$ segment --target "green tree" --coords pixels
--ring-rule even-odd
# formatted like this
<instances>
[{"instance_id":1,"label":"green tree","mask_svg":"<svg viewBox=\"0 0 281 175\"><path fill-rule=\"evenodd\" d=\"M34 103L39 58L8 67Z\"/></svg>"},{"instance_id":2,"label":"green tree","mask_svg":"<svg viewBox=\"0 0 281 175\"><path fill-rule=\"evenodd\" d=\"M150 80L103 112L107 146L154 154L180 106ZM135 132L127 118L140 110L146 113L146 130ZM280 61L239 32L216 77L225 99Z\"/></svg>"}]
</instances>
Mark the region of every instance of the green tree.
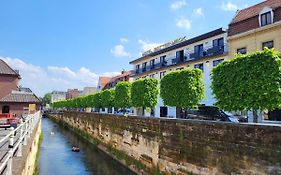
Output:
<instances>
[{"instance_id":1,"label":"green tree","mask_svg":"<svg viewBox=\"0 0 281 175\"><path fill-rule=\"evenodd\" d=\"M93 93L91 101L92 107L93 107L97 110L98 110L102 107L101 100L101 92L99 92L94 94Z\"/></svg>"},{"instance_id":2,"label":"green tree","mask_svg":"<svg viewBox=\"0 0 281 175\"><path fill-rule=\"evenodd\" d=\"M202 71L199 69L195 69L187 68L189 69L180 70L172 72L166 75L161 79L160 88L160 94L163 100L165 105L171 106L175 106L179 108L193 108L198 106L203 98L205 97L204 92L204 87Z\"/></svg>"},{"instance_id":3,"label":"green tree","mask_svg":"<svg viewBox=\"0 0 281 175\"><path fill-rule=\"evenodd\" d=\"M227 111L246 110L253 110L254 114L254 122L257 122L257 110L270 110L281 107L281 64L280 53L267 49L263 51L243 55L239 54L235 56L235 58L223 62L212 70L212 85L213 93L217 101L216 105L221 108Z\"/></svg>"},{"instance_id":4,"label":"green tree","mask_svg":"<svg viewBox=\"0 0 281 175\"><path fill-rule=\"evenodd\" d=\"M123 81L122 81L118 83L115 88L115 105L117 108L121 108L123 109L131 107L131 83Z\"/></svg>"},{"instance_id":5,"label":"green tree","mask_svg":"<svg viewBox=\"0 0 281 175\"><path fill-rule=\"evenodd\" d=\"M134 82L133 82L131 90L132 106L137 107L141 107L143 108L143 112L144 114L144 110L148 107L153 109L156 105L159 92L158 85L158 80L153 78L144 78L146 79L141 79Z\"/></svg>"},{"instance_id":6,"label":"green tree","mask_svg":"<svg viewBox=\"0 0 281 175\"><path fill-rule=\"evenodd\" d=\"M48 105L46 104L51 104L51 93L46 93L44 96L42 101L44 106Z\"/></svg>"},{"instance_id":7,"label":"green tree","mask_svg":"<svg viewBox=\"0 0 281 175\"><path fill-rule=\"evenodd\" d=\"M110 109L110 108L114 107L115 91L114 89L109 89L111 90L105 90L101 92L101 101L102 107Z\"/></svg>"}]
</instances>

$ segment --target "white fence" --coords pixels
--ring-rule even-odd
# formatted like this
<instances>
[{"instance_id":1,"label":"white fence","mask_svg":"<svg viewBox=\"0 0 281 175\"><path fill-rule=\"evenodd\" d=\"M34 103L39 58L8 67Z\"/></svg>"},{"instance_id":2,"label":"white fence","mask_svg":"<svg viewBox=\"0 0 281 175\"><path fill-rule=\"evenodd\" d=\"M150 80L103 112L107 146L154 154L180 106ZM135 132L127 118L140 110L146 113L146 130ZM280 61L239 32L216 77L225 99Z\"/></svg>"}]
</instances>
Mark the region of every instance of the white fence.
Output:
<instances>
[{"instance_id":1,"label":"white fence","mask_svg":"<svg viewBox=\"0 0 281 175\"><path fill-rule=\"evenodd\" d=\"M34 129L37 124L40 120L41 116L41 112L39 111L34 114L31 114L26 117L25 121L20 124L19 124L17 128L9 128L9 132L0 140L0 147L1 155L0 160L1 158L0 165L0 174L11 175L12 175L12 163L13 157L21 157L22 155L22 146L27 145L27 141ZM0 132L5 132L4 130Z\"/></svg>"}]
</instances>

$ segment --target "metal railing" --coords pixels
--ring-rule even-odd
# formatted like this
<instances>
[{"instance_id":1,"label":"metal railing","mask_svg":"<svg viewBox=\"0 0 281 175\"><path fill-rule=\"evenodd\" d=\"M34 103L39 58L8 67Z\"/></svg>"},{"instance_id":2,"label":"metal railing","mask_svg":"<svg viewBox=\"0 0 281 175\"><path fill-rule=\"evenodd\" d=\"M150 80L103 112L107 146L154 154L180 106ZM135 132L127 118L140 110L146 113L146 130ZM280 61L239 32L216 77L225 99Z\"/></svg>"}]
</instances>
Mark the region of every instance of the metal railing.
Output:
<instances>
[{"instance_id":1,"label":"metal railing","mask_svg":"<svg viewBox=\"0 0 281 175\"><path fill-rule=\"evenodd\" d=\"M228 52L228 48L226 44L224 42L224 44L220 46L216 46L204 47L203 48L200 52L195 52L195 50L191 50L187 52L185 52L185 55L181 57L167 58L166 59L165 64L164 62L160 62L156 63L152 66L148 65L144 68L139 68L138 70L134 70L133 73L133 74L137 75L142 73L147 72L161 68L167 67L178 64L187 62L193 60L197 60L213 56L216 56L221 55ZM171 62L169 61L168 60L168 59L172 61Z\"/></svg>"},{"instance_id":2,"label":"metal railing","mask_svg":"<svg viewBox=\"0 0 281 175\"><path fill-rule=\"evenodd\" d=\"M25 121L22 121L17 128L13 128L13 127L9 128L10 131L0 140L0 148L1 154L5 155L1 155L0 168L0 174L11 175L12 175L12 165L13 157L20 157L22 156L22 152L23 146L27 145L27 141L29 137L30 138L33 131L35 127L40 120L41 116L41 112L39 111L33 114L29 114L25 119ZM4 148L6 147L7 149Z\"/></svg>"}]
</instances>

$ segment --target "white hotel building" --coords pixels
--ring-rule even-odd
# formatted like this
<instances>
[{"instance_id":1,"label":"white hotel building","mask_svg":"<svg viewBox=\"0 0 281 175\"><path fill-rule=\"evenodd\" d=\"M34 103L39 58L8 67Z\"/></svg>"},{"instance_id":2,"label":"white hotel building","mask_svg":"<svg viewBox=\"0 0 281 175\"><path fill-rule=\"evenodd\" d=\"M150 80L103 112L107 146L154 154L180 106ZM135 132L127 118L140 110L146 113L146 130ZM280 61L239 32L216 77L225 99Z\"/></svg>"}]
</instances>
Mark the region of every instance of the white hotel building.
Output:
<instances>
[{"instance_id":1,"label":"white hotel building","mask_svg":"<svg viewBox=\"0 0 281 175\"><path fill-rule=\"evenodd\" d=\"M222 61L227 59L227 32L224 28L220 28L215 30L190 39L181 38L158 47L146 52L139 58L130 62L134 67L134 69L132 77L136 80L141 78L150 77L160 80L163 76L169 72L176 70L187 68L198 68L202 70L204 78L205 90L206 99L202 100L202 104L207 105L213 105L215 101L212 95L210 74L213 67L214 67ZM147 116L153 115L156 117L170 117L175 118L177 115L176 107L164 106L163 101L160 96L156 107L149 115L149 111L145 111ZM135 114L139 115L141 114L141 110L135 110Z\"/></svg>"}]
</instances>

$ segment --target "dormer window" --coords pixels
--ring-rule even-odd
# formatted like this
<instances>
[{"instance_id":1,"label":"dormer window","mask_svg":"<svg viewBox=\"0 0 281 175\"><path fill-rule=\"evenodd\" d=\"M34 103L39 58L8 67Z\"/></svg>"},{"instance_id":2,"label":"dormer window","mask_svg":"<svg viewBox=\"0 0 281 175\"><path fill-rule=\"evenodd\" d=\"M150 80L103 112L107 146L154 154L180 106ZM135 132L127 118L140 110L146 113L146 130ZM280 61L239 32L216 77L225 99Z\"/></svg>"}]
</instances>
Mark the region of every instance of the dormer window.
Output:
<instances>
[{"instance_id":1,"label":"dormer window","mask_svg":"<svg viewBox=\"0 0 281 175\"><path fill-rule=\"evenodd\" d=\"M268 8L266 8L260 12L259 19L260 25L261 27L264 26L268 25L273 23L273 13L272 9Z\"/></svg>"}]
</instances>

